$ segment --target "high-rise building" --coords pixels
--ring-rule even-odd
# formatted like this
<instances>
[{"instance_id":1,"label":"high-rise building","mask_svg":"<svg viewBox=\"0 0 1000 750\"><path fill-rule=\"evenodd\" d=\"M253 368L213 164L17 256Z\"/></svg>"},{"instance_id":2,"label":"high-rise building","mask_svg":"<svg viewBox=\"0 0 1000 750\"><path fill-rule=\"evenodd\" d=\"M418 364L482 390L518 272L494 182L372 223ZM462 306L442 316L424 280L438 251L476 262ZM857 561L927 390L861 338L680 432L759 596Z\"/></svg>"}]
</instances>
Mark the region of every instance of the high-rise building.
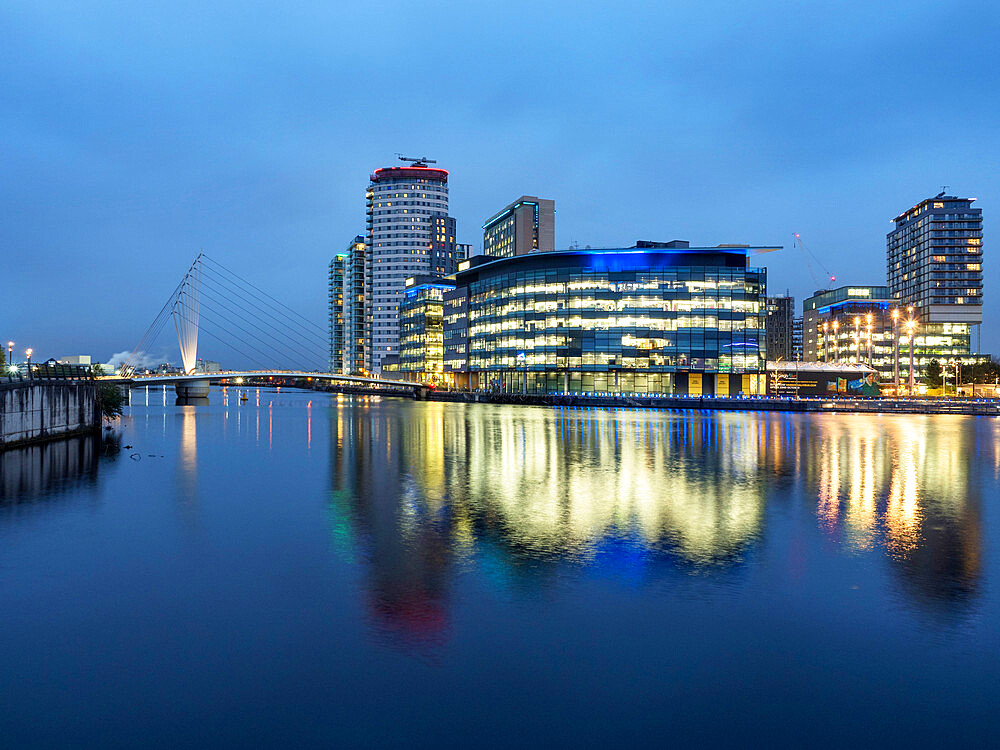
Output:
<instances>
[{"instance_id":1,"label":"high-rise building","mask_svg":"<svg viewBox=\"0 0 1000 750\"><path fill-rule=\"evenodd\" d=\"M793 318L792 329L792 361L799 362L803 361L803 356L804 352L803 345L803 316L798 316Z\"/></svg>"},{"instance_id":2,"label":"high-rise building","mask_svg":"<svg viewBox=\"0 0 1000 750\"><path fill-rule=\"evenodd\" d=\"M435 256L435 228L445 229L440 234L454 239L454 222L440 222L434 220L448 215L448 171L428 166L428 160L404 160L413 162L405 166L380 168L373 173L366 193L367 215L367 253L365 269L365 294L366 348L364 354L365 370L379 373L383 357L399 352L399 305L406 278L418 275L434 275L434 257L438 257L438 267L449 267L454 258L447 257L453 239L440 244L439 255Z\"/></svg>"},{"instance_id":3,"label":"high-rise building","mask_svg":"<svg viewBox=\"0 0 1000 750\"><path fill-rule=\"evenodd\" d=\"M553 251L555 246L554 239L554 200L538 198L534 196L522 196L499 211L484 224L483 255L497 257L511 257L535 251Z\"/></svg>"},{"instance_id":4,"label":"high-rise building","mask_svg":"<svg viewBox=\"0 0 1000 750\"><path fill-rule=\"evenodd\" d=\"M344 343L345 337L344 314L344 282L347 265L348 253L338 253L329 263L328 286L329 361L328 365L330 373L342 373L344 369Z\"/></svg>"},{"instance_id":5,"label":"high-rise building","mask_svg":"<svg viewBox=\"0 0 1000 750\"><path fill-rule=\"evenodd\" d=\"M766 304L765 333L765 346L767 358L772 361L791 361L793 357L793 335L794 297L786 296L767 297Z\"/></svg>"},{"instance_id":6,"label":"high-rise building","mask_svg":"<svg viewBox=\"0 0 1000 750\"><path fill-rule=\"evenodd\" d=\"M974 200L941 194L923 201L894 218L895 228L887 234L887 280L890 294L904 306L914 308L914 313L921 324L956 324L963 327L980 324L982 320L982 210L971 206Z\"/></svg>"},{"instance_id":7,"label":"high-rise building","mask_svg":"<svg viewBox=\"0 0 1000 750\"><path fill-rule=\"evenodd\" d=\"M430 273L435 276L447 276L456 273L459 262L467 257L468 245L456 242L456 220L452 217L445 215L430 217L431 225L431 246Z\"/></svg>"},{"instance_id":8,"label":"high-rise building","mask_svg":"<svg viewBox=\"0 0 1000 750\"><path fill-rule=\"evenodd\" d=\"M364 236L358 234L347 248L343 282L343 349L342 372L346 374L357 374L365 371L366 337L366 320L365 316L367 247Z\"/></svg>"}]
</instances>

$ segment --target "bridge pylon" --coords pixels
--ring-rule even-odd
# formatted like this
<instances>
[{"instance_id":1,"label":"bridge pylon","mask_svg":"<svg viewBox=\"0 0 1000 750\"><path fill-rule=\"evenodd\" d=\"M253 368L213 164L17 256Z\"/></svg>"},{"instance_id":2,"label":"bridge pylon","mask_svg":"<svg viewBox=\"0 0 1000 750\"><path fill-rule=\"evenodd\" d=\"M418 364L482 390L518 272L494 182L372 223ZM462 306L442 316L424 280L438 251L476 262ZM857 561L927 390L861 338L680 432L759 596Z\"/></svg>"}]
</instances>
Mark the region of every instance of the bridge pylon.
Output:
<instances>
[{"instance_id":1,"label":"bridge pylon","mask_svg":"<svg viewBox=\"0 0 1000 750\"><path fill-rule=\"evenodd\" d=\"M202 267L201 262L202 254L198 255L182 281L173 304L172 312L180 350L183 370L187 374L194 373L197 362Z\"/></svg>"}]
</instances>

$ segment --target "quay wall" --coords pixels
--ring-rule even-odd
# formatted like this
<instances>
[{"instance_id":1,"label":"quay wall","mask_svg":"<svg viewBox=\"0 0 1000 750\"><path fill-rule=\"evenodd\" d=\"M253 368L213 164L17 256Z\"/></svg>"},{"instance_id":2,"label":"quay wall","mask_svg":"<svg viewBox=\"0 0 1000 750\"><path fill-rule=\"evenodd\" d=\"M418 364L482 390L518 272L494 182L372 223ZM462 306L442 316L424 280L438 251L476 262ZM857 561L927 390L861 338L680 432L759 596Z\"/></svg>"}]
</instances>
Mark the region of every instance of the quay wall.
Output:
<instances>
[{"instance_id":1,"label":"quay wall","mask_svg":"<svg viewBox=\"0 0 1000 750\"><path fill-rule=\"evenodd\" d=\"M31 381L0 384L0 451L8 447L93 431L101 426L97 399L96 384L91 381Z\"/></svg>"},{"instance_id":2,"label":"quay wall","mask_svg":"<svg viewBox=\"0 0 1000 750\"><path fill-rule=\"evenodd\" d=\"M555 406L638 408L651 408L681 410L758 411L770 411L820 413L884 413L935 414L958 414L982 416L1000 416L1000 401L993 399L933 399L827 398L747 397L740 398L632 395L602 396L591 394L536 394L456 392L452 391L429 391L427 399L440 401Z\"/></svg>"}]
</instances>

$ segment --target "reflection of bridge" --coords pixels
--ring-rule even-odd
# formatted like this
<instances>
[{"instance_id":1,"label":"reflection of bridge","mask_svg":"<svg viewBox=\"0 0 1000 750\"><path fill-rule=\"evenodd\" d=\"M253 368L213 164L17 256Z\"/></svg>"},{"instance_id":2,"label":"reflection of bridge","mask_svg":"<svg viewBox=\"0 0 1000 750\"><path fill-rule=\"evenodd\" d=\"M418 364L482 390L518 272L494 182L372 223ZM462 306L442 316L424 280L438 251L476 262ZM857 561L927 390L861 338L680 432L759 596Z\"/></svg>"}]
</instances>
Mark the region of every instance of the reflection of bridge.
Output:
<instances>
[{"instance_id":1,"label":"reflection of bridge","mask_svg":"<svg viewBox=\"0 0 1000 750\"><path fill-rule=\"evenodd\" d=\"M179 397L205 397L212 383L268 380L331 383L368 388L391 389L421 397L426 394L426 386L383 378L332 372L338 365L338 357L326 331L221 264L201 254L195 260L147 330L121 369L121 376L133 386L173 384ZM175 375L144 372L143 363L149 361L148 353L168 321L174 322L183 370ZM258 367L254 369L209 372L198 360L199 335L205 335Z\"/></svg>"},{"instance_id":2,"label":"reflection of bridge","mask_svg":"<svg viewBox=\"0 0 1000 750\"><path fill-rule=\"evenodd\" d=\"M133 375L128 382L133 387L156 385L174 385L178 396L183 397L206 397L211 384L225 383L230 385L259 384L255 381L272 379L282 381L304 381L352 384L368 387L391 388L398 389L402 392L419 396L424 394L428 388L419 384L383 378L346 375L334 373L290 370L264 370L260 371L230 371L144 375Z\"/></svg>"}]
</instances>

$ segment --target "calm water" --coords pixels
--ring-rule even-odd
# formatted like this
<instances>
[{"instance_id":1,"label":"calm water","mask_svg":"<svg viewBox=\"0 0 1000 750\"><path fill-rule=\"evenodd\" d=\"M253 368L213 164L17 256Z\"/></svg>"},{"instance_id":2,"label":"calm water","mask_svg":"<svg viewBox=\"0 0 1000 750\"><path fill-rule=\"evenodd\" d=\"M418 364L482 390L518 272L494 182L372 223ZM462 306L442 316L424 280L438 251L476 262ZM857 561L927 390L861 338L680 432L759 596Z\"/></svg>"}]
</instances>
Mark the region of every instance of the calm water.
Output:
<instances>
[{"instance_id":1,"label":"calm water","mask_svg":"<svg viewBox=\"0 0 1000 750\"><path fill-rule=\"evenodd\" d=\"M355 746L536 746L759 744L762 738L813 745L988 745L1000 726L1000 562L1000 420L950 416L796 415L492 407L251 390L249 402L214 389L208 406L174 406L172 394L134 392L117 455L80 439L0 455L0 740L4 747Z\"/></svg>"}]
</instances>

